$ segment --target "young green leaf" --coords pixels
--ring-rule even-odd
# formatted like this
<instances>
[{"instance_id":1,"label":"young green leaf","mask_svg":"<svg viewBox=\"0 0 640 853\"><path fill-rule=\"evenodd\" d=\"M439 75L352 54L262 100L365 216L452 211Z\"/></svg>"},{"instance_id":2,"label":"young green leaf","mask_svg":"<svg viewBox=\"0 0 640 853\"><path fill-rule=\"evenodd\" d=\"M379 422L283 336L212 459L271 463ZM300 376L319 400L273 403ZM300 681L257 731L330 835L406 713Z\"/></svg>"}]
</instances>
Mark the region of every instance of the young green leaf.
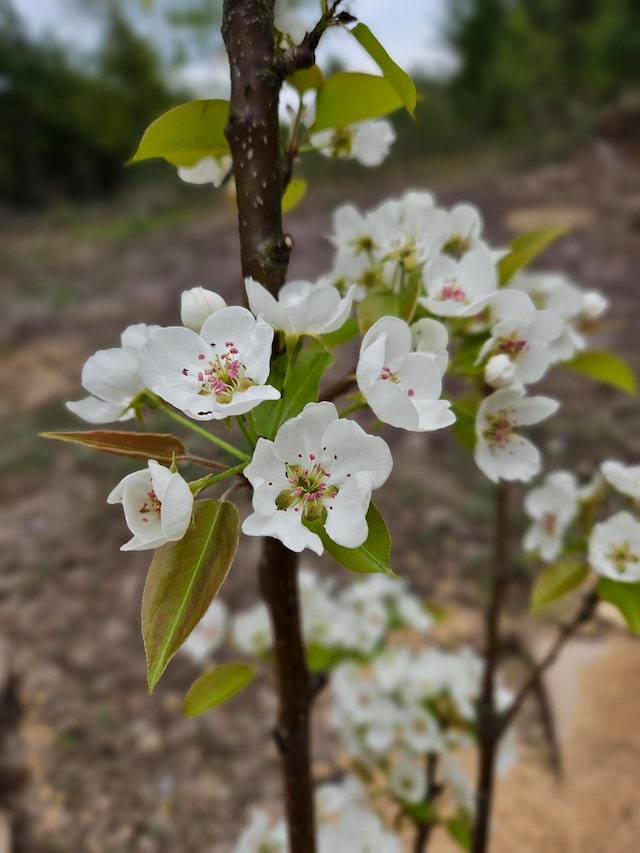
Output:
<instances>
[{"instance_id":1,"label":"young green leaf","mask_svg":"<svg viewBox=\"0 0 640 853\"><path fill-rule=\"evenodd\" d=\"M74 432L52 432L40 433L41 437L54 439L91 448L99 451L136 458L153 459L162 463L172 463L174 456L177 458L186 455L187 451L183 443L176 437L169 434L139 433L123 431L101 430Z\"/></svg>"},{"instance_id":2,"label":"young green leaf","mask_svg":"<svg viewBox=\"0 0 640 853\"><path fill-rule=\"evenodd\" d=\"M319 89L324 84L324 76L319 66L315 64L307 69L302 69L295 72L286 78L286 83L292 86L302 96L306 91Z\"/></svg>"},{"instance_id":3,"label":"young green leaf","mask_svg":"<svg viewBox=\"0 0 640 853\"><path fill-rule=\"evenodd\" d=\"M387 291L372 292L359 302L356 311L357 318L360 330L363 335L380 319L385 316L394 316L410 322L414 314L420 290L420 279L411 280L398 294Z\"/></svg>"},{"instance_id":4,"label":"young green leaf","mask_svg":"<svg viewBox=\"0 0 640 853\"><path fill-rule=\"evenodd\" d=\"M324 346L331 348L338 346L351 340L358 334L359 330L358 322L354 317L350 317L341 327L334 332L323 334L320 337Z\"/></svg>"},{"instance_id":5,"label":"young green leaf","mask_svg":"<svg viewBox=\"0 0 640 853\"><path fill-rule=\"evenodd\" d=\"M163 158L174 165L191 167L207 156L219 157L229 152L229 148L224 132L229 117L229 101L217 100L199 100L186 103L172 109L162 115L149 125L145 131L138 147L130 162L135 162L152 158Z\"/></svg>"},{"instance_id":6,"label":"young green leaf","mask_svg":"<svg viewBox=\"0 0 640 853\"><path fill-rule=\"evenodd\" d=\"M282 199L282 211L286 212L297 206L305 196L307 188L307 183L303 180L294 178L289 182Z\"/></svg>"},{"instance_id":7,"label":"young green leaf","mask_svg":"<svg viewBox=\"0 0 640 853\"><path fill-rule=\"evenodd\" d=\"M356 72L340 72L329 77L319 90L317 98L316 119L312 128L313 132L333 128L344 127L355 123L377 118L388 114L402 107L402 101L387 80L383 77Z\"/></svg>"},{"instance_id":8,"label":"young green leaf","mask_svg":"<svg viewBox=\"0 0 640 853\"><path fill-rule=\"evenodd\" d=\"M142 630L147 660L148 684L151 692L170 660L203 616L226 577L237 547L239 532L238 511L233 503L210 500L195 501L192 525L181 540L167 544L156 551L149 570L143 594L142 607Z\"/></svg>"},{"instance_id":9,"label":"young green leaf","mask_svg":"<svg viewBox=\"0 0 640 853\"><path fill-rule=\"evenodd\" d=\"M317 401L319 384L321 378L335 359L333 355L327 351L321 343L313 341L307 347L296 354L287 379L287 384L280 401L269 401L262 404L254 411L259 435L272 439L279 426L287 420L299 414L307 403ZM274 367L281 375L285 368L287 356L282 356Z\"/></svg>"},{"instance_id":10,"label":"young green leaf","mask_svg":"<svg viewBox=\"0 0 640 853\"><path fill-rule=\"evenodd\" d=\"M346 568L358 573L380 573L395 576L390 564L390 556L391 542L386 523L372 501L366 516L369 534L365 542L357 548L348 548L337 544L328 536L321 521L305 522L308 527L320 537L325 548L337 562Z\"/></svg>"},{"instance_id":11,"label":"young green leaf","mask_svg":"<svg viewBox=\"0 0 640 853\"><path fill-rule=\"evenodd\" d=\"M475 414L470 408L457 402L452 401L451 407L456 416L456 420L453 425L453 431L460 446L466 450L474 450L476 443L475 420Z\"/></svg>"},{"instance_id":12,"label":"young green leaf","mask_svg":"<svg viewBox=\"0 0 640 853\"><path fill-rule=\"evenodd\" d=\"M620 356L608 351L587 351L578 354L575 358L567 362L563 362L562 366L614 387L632 396L637 393L637 388L635 376L629 365Z\"/></svg>"},{"instance_id":13,"label":"young green leaf","mask_svg":"<svg viewBox=\"0 0 640 853\"><path fill-rule=\"evenodd\" d=\"M350 32L357 40L382 71L384 77L389 83L400 99L402 103L409 113L413 115L416 106L417 94L415 85L409 76L389 55L382 45L365 24L359 22Z\"/></svg>"},{"instance_id":14,"label":"young green leaf","mask_svg":"<svg viewBox=\"0 0 640 853\"><path fill-rule=\"evenodd\" d=\"M533 260L549 245L565 233L563 229L557 228L550 228L531 231L517 236L511 243L509 253L499 261L498 267L500 286L504 286L512 278L515 273Z\"/></svg>"},{"instance_id":15,"label":"young green leaf","mask_svg":"<svg viewBox=\"0 0 640 853\"><path fill-rule=\"evenodd\" d=\"M205 673L194 681L186 695L184 703L184 715L189 716L197 716L229 699L240 691L251 681L255 674L252 667L244 663L224 663Z\"/></svg>"},{"instance_id":16,"label":"young green leaf","mask_svg":"<svg viewBox=\"0 0 640 853\"><path fill-rule=\"evenodd\" d=\"M640 635L640 583L624 583L601 577L598 582L597 591L600 598L611 603L617 607L623 616L630 630L636 635Z\"/></svg>"},{"instance_id":17,"label":"young green leaf","mask_svg":"<svg viewBox=\"0 0 640 853\"><path fill-rule=\"evenodd\" d=\"M461 813L447 820L445 826L450 836L463 850L467 851L471 850L472 841L470 819L466 814Z\"/></svg>"},{"instance_id":18,"label":"young green leaf","mask_svg":"<svg viewBox=\"0 0 640 853\"><path fill-rule=\"evenodd\" d=\"M535 582L531 597L531 609L535 611L543 606L556 600L581 585L589 574L589 567L577 558L569 557L547 565L541 572Z\"/></svg>"}]
</instances>

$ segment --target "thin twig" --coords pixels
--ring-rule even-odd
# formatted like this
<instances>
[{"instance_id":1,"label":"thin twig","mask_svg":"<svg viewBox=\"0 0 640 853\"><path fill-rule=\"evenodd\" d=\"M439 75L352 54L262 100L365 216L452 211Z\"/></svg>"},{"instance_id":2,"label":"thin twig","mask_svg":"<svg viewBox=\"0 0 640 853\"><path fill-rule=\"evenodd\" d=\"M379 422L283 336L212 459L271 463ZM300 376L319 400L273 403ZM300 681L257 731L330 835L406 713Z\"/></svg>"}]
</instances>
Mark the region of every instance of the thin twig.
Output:
<instances>
[{"instance_id":1,"label":"thin twig","mask_svg":"<svg viewBox=\"0 0 640 853\"><path fill-rule=\"evenodd\" d=\"M433 804L443 790L441 785L437 783L436 776L439 760L439 756L434 753L429 753L426 758L426 790L424 802L428 804ZM423 853L427 848L437 821L432 820L427 822L423 821L416 821L416 834L413 849L413 853Z\"/></svg>"},{"instance_id":2,"label":"thin twig","mask_svg":"<svg viewBox=\"0 0 640 853\"><path fill-rule=\"evenodd\" d=\"M185 454L175 458L180 461L189 462L221 471L227 470L229 466L214 461L209 459L189 454Z\"/></svg>"},{"instance_id":3,"label":"thin twig","mask_svg":"<svg viewBox=\"0 0 640 853\"><path fill-rule=\"evenodd\" d=\"M521 687L509 708L504 711L499 718L496 732L498 739L502 736L521 708L524 702L543 674L554 663L563 647L579 628L591 619L599 600L598 595L594 590L587 594L574 618L560 628L557 638L547 653L535 666Z\"/></svg>"}]
</instances>

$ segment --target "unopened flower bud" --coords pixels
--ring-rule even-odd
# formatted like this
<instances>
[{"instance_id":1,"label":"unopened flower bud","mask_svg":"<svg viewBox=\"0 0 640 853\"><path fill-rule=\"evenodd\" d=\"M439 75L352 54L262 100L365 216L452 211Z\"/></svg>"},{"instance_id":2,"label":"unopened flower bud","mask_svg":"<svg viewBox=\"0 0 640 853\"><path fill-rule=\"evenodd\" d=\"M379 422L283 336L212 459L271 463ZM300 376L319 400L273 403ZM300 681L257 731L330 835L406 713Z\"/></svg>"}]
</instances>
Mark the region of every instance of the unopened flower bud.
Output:
<instances>
[{"instance_id":1,"label":"unopened flower bud","mask_svg":"<svg viewBox=\"0 0 640 853\"><path fill-rule=\"evenodd\" d=\"M608 300L604 295L597 291L589 291L584 294L583 300L582 317L586 320L593 320L599 317L605 312L608 307Z\"/></svg>"},{"instance_id":2,"label":"unopened flower bud","mask_svg":"<svg viewBox=\"0 0 640 853\"><path fill-rule=\"evenodd\" d=\"M490 358L485 367L484 376L485 382L492 387L498 389L506 388L512 385L516 376L516 368L512 360L506 354L499 354Z\"/></svg>"},{"instance_id":3,"label":"unopened flower bud","mask_svg":"<svg viewBox=\"0 0 640 853\"><path fill-rule=\"evenodd\" d=\"M182 293L181 302L181 321L184 326L199 333L205 320L210 316L226 306L225 300L218 294L202 287L197 286Z\"/></svg>"}]
</instances>

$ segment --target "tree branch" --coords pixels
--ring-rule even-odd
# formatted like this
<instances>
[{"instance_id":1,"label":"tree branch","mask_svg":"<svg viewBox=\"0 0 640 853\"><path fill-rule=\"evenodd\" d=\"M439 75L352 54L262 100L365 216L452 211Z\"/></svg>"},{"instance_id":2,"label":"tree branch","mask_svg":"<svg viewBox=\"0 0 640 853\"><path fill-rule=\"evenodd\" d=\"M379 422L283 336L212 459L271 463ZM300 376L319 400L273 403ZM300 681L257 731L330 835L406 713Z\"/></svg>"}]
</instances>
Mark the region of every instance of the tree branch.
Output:
<instances>
[{"instance_id":1,"label":"tree branch","mask_svg":"<svg viewBox=\"0 0 640 853\"><path fill-rule=\"evenodd\" d=\"M354 22L356 19L347 12L337 13L337 8L343 0L336 0L320 19L312 30L306 33L301 43L284 51L277 57L274 67L277 74L282 80L299 70L311 68L315 63L315 52L322 36L327 29L332 26Z\"/></svg>"},{"instance_id":2,"label":"tree branch","mask_svg":"<svg viewBox=\"0 0 640 853\"><path fill-rule=\"evenodd\" d=\"M259 280L275 297L285 280L292 243L292 239L283 233L281 207L283 183L279 136L278 99L282 78L276 70L274 40L274 0L224 0L222 34L229 58L231 78L230 115L226 133L233 159L241 249L242 274ZM279 750L284 783L290 852L295 853L315 853L314 807L309 734L310 712L314 689L308 673L302 636L297 584L297 556L276 540L265 537L259 571L261 592L270 614L274 637L275 670L279 701L279 715L274 737Z\"/></svg>"},{"instance_id":3,"label":"tree branch","mask_svg":"<svg viewBox=\"0 0 640 853\"><path fill-rule=\"evenodd\" d=\"M500 620L511 576L509 540L509 489L507 483L501 482L496 486L495 503L494 551L491 593L485 616L485 665L478 709L479 760L476 795L476 817L473 830L472 853L486 853L493 797L496 758L498 742L498 720L495 704L495 684L501 648L500 639Z\"/></svg>"},{"instance_id":4,"label":"tree branch","mask_svg":"<svg viewBox=\"0 0 640 853\"><path fill-rule=\"evenodd\" d=\"M527 697L535 688L542 675L552 666L564 646L580 627L590 620L600 599L595 591L591 591L584 599L580 608L572 620L561 627L554 643L547 653L534 667L517 694L513 702L508 709L502 713L498 720L497 737L501 737L517 715Z\"/></svg>"}]
</instances>

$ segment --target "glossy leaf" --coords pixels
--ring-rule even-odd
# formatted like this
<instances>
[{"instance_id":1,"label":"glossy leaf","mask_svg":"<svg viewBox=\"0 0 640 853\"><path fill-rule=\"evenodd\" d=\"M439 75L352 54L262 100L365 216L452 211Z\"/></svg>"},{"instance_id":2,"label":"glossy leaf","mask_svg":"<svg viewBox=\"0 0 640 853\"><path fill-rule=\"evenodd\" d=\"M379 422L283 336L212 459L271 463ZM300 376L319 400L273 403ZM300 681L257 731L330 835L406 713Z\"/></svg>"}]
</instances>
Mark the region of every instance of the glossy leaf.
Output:
<instances>
[{"instance_id":1,"label":"glossy leaf","mask_svg":"<svg viewBox=\"0 0 640 853\"><path fill-rule=\"evenodd\" d=\"M319 66L314 64L311 68L298 70L286 78L286 83L294 87L301 96L307 91L320 89L324 82L324 76Z\"/></svg>"},{"instance_id":2,"label":"glossy leaf","mask_svg":"<svg viewBox=\"0 0 640 853\"><path fill-rule=\"evenodd\" d=\"M359 22L350 32L357 40L382 71L384 77L394 90L409 113L413 115L416 106L417 96L416 87L411 78L389 55L382 45L365 24Z\"/></svg>"},{"instance_id":3,"label":"glossy leaf","mask_svg":"<svg viewBox=\"0 0 640 853\"><path fill-rule=\"evenodd\" d=\"M285 212L295 208L305 196L307 188L307 184L304 180L293 178L289 183L282 198L282 211Z\"/></svg>"},{"instance_id":4,"label":"glossy leaf","mask_svg":"<svg viewBox=\"0 0 640 853\"><path fill-rule=\"evenodd\" d=\"M569 557L546 565L537 578L531 596L531 609L535 610L556 600L581 585L590 573L587 565L576 558Z\"/></svg>"},{"instance_id":5,"label":"glossy leaf","mask_svg":"<svg viewBox=\"0 0 640 853\"><path fill-rule=\"evenodd\" d=\"M500 286L504 285L512 278L514 274L533 260L549 245L565 233L563 229L554 228L531 231L517 236L511 243L509 253L499 261L498 267Z\"/></svg>"},{"instance_id":6,"label":"glossy leaf","mask_svg":"<svg viewBox=\"0 0 640 853\"><path fill-rule=\"evenodd\" d=\"M282 399L278 401L269 401L262 404L254 411L259 434L268 438L273 438L279 426L287 420L299 414L307 403L317 401L320 379L336 358L319 343L314 341L304 349L296 353L294 363L290 371L286 389L284 389ZM286 366L287 355L282 355L274 364L269 382L281 389Z\"/></svg>"},{"instance_id":7,"label":"glossy leaf","mask_svg":"<svg viewBox=\"0 0 640 853\"><path fill-rule=\"evenodd\" d=\"M184 713L188 716L197 716L231 698L244 688L253 679L255 672L252 667L244 663L224 663L205 673L195 680L186 695L184 705Z\"/></svg>"},{"instance_id":8,"label":"glossy leaf","mask_svg":"<svg viewBox=\"0 0 640 853\"><path fill-rule=\"evenodd\" d=\"M617 607L623 616L630 630L636 635L640 635L640 583L627 583L619 582L606 578L600 578L597 587L597 591L600 598L611 603Z\"/></svg>"},{"instance_id":9,"label":"glossy leaf","mask_svg":"<svg viewBox=\"0 0 640 853\"><path fill-rule=\"evenodd\" d=\"M381 573L396 576L390 565L390 556L391 542L386 523L372 501L366 516L369 532L367 540L357 548L347 548L336 543L328 536L321 521L305 522L308 527L320 537L325 548L337 562L349 570L359 573Z\"/></svg>"},{"instance_id":10,"label":"glossy leaf","mask_svg":"<svg viewBox=\"0 0 640 853\"><path fill-rule=\"evenodd\" d=\"M186 455L187 451L183 443L175 436L168 434L142 433L122 431L102 430L91 430L93 431L40 433L42 437L54 439L91 448L100 451L130 457L150 459L170 464L174 457L178 458Z\"/></svg>"},{"instance_id":11,"label":"glossy leaf","mask_svg":"<svg viewBox=\"0 0 640 853\"><path fill-rule=\"evenodd\" d=\"M608 351L587 351L579 354L571 361L563 362L562 366L609 385L630 395L635 395L637 391L636 377L630 367L620 356Z\"/></svg>"},{"instance_id":12,"label":"glossy leaf","mask_svg":"<svg viewBox=\"0 0 640 853\"><path fill-rule=\"evenodd\" d=\"M389 114L402 106L402 101L387 80L383 77L356 72L340 72L329 77L318 92L316 110L316 119L312 128L313 132L333 128L344 127L355 123L377 118Z\"/></svg>"},{"instance_id":13,"label":"glossy leaf","mask_svg":"<svg viewBox=\"0 0 640 853\"><path fill-rule=\"evenodd\" d=\"M186 103L172 109L162 115L147 127L131 162L160 157L177 166L193 166L207 156L218 157L230 152L224 132L228 120L229 110L229 101L217 100L199 100Z\"/></svg>"},{"instance_id":14,"label":"glossy leaf","mask_svg":"<svg viewBox=\"0 0 640 853\"><path fill-rule=\"evenodd\" d=\"M238 511L233 503L210 500L195 501L192 525L181 540L167 544L157 550L150 566L143 594L142 607L142 630L147 660L148 683L151 692L169 661L204 615L227 575L237 547L239 532Z\"/></svg>"}]
</instances>

